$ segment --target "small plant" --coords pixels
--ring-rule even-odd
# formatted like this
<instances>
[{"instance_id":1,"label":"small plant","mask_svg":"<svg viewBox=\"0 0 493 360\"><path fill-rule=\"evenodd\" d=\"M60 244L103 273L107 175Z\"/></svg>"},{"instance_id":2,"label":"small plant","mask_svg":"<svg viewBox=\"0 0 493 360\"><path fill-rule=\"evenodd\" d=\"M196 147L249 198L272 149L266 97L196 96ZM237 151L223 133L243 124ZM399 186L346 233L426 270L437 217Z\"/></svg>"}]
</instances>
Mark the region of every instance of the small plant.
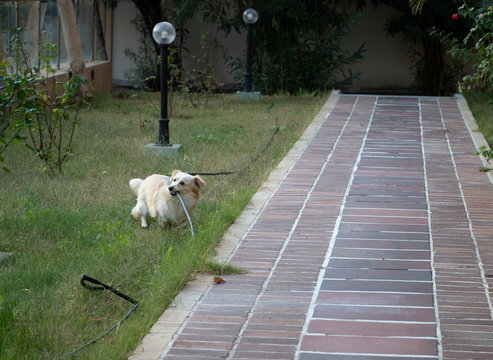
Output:
<instances>
[{"instance_id":1,"label":"small plant","mask_svg":"<svg viewBox=\"0 0 493 360\"><path fill-rule=\"evenodd\" d=\"M38 62L39 67L33 66L31 60L25 51L24 44L21 39L21 29L17 28L13 33L12 50L15 55L15 66L11 66L4 60L0 65L0 140L0 154L4 152L12 143L24 141L26 146L36 154L45 164L45 170L57 169L61 172L63 163L72 151L72 145L75 129L78 124L78 111L82 102L82 86L87 82L77 74L70 74L68 80L64 82L54 80L55 71L50 64L55 57L55 46L46 42L41 43ZM9 172L8 168L3 166L3 170ZM0 157L2 163L4 157Z\"/></svg>"},{"instance_id":2,"label":"small plant","mask_svg":"<svg viewBox=\"0 0 493 360\"><path fill-rule=\"evenodd\" d=\"M213 67L210 62L207 50L207 40L208 32L200 34L201 51L199 56L192 55L191 58L194 60L197 67L189 71L185 71L179 66L178 61L179 57L177 48L170 48L168 59L169 69L170 107L172 112L173 104L173 99L175 91L180 92L187 95L191 105L194 107L205 105L208 103L208 99L221 84L214 75Z\"/></svg>"},{"instance_id":3,"label":"small plant","mask_svg":"<svg viewBox=\"0 0 493 360\"><path fill-rule=\"evenodd\" d=\"M473 154L476 156L482 156L485 158L488 165L490 164L490 160L492 160L493 158L493 150L489 149L484 145L480 147L476 153ZM480 169L482 171L487 172L490 170L488 166L481 166Z\"/></svg>"},{"instance_id":4,"label":"small plant","mask_svg":"<svg viewBox=\"0 0 493 360\"><path fill-rule=\"evenodd\" d=\"M201 51L199 56L192 56L200 69L199 70L195 69L189 72L184 74L183 89L189 95L190 101L193 106L199 105L202 99L206 104L209 98L214 91L221 85L214 75L213 66L211 65L207 49L207 40L208 33L202 33L200 37Z\"/></svg>"}]
</instances>

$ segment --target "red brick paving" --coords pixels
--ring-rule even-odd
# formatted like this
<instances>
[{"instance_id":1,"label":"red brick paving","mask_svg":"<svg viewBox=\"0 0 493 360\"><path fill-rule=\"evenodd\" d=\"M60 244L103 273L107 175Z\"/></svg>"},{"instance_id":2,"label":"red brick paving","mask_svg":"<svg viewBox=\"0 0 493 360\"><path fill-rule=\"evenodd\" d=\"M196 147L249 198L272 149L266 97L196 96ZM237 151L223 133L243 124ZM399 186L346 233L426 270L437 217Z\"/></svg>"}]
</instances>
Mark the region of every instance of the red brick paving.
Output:
<instances>
[{"instance_id":1,"label":"red brick paving","mask_svg":"<svg viewBox=\"0 0 493 360\"><path fill-rule=\"evenodd\" d=\"M478 171L481 162L471 154L476 151L455 98L370 96L342 95L320 128L264 208L261 215L247 233L231 259L232 263L249 271L244 275L224 276L226 283L211 287L194 310L171 347L159 359L231 359L370 360L493 359L493 324L490 286L493 286L493 245L492 234L493 187L486 174Z\"/></svg>"}]
</instances>

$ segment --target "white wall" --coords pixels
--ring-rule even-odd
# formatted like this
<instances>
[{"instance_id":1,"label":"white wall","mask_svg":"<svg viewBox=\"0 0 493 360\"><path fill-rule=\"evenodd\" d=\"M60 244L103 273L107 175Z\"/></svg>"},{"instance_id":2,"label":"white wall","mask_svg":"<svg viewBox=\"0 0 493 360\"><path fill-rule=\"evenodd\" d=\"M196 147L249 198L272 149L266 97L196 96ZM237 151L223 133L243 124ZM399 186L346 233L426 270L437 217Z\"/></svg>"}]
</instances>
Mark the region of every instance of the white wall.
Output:
<instances>
[{"instance_id":1,"label":"white wall","mask_svg":"<svg viewBox=\"0 0 493 360\"><path fill-rule=\"evenodd\" d=\"M124 53L125 48L130 48L136 51L139 47L139 35L132 22L138 12L133 3L129 0L119 0L117 5L113 12L113 28L112 57L112 77L114 85L128 85L130 84L124 73L136 67L135 65Z\"/></svg>"},{"instance_id":2,"label":"white wall","mask_svg":"<svg viewBox=\"0 0 493 360\"><path fill-rule=\"evenodd\" d=\"M234 78L231 72L230 62L225 63L226 58L231 56L234 58L244 56L244 52L246 45L246 34L239 34L234 30L226 37L222 31L216 31L215 27L204 23L198 17L193 21L189 21L188 28L190 33L185 46L191 51L185 52L183 56L183 65L185 69L190 71L194 69L199 69L202 64L196 61L193 57L201 57L204 51L207 55L209 59L212 54L212 65L217 79L224 85L226 85L234 83ZM207 46L202 46L200 40L202 34L206 34ZM217 46L211 52L211 46L215 36Z\"/></svg>"},{"instance_id":3,"label":"white wall","mask_svg":"<svg viewBox=\"0 0 493 360\"><path fill-rule=\"evenodd\" d=\"M353 26L351 34L347 37L345 41L347 48L354 51L364 42L366 51L363 55L364 59L352 66L353 72L362 71L361 80L354 81L352 86L349 87L349 91L356 91L378 89L387 89L392 90L412 87L414 81L414 77L410 69L411 62L408 56L409 46L403 42L400 36L388 37L384 28L385 22L395 11L395 10L385 5L374 9L368 7L364 10L364 14L358 19L359 23Z\"/></svg>"}]
</instances>

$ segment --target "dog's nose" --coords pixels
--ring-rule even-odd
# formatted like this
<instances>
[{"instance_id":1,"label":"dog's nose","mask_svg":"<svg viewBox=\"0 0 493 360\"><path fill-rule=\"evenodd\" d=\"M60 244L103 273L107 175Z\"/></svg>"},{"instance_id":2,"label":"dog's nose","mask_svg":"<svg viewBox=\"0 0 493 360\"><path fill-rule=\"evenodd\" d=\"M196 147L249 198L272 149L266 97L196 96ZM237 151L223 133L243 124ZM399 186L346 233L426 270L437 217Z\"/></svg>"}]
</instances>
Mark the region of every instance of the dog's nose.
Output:
<instances>
[{"instance_id":1,"label":"dog's nose","mask_svg":"<svg viewBox=\"0 0 493 360\"><path fill-rule=\"evenodd\" d=\"M171 193L174 189L174 187L173 186L169 186L168 189Z\"/></svg>"}]
</instances>

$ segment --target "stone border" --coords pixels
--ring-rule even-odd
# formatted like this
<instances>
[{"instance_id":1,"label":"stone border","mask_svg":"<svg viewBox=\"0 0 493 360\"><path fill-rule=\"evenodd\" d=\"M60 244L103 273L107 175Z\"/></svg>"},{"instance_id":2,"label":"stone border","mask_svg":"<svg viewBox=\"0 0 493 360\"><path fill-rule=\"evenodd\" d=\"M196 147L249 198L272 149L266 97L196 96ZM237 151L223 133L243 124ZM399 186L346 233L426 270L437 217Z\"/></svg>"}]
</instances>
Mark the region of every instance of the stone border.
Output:
<instances>
[{"instance_id":1,"label":"stone border","mask_svg":"<svg viewBox=\"0 0 493 360\"><path fill-rule=\"evenodd\" d=\"M255 221L280 183L303 152L310 141L325 120L339 98L340 91L334 90L315 118L285 157L271 173L268 178L252 198L241 214L230 227L221 240L213 260L220 263L227 263L240 244L245 234ZM183 325L212 283L212 275L199 275L193 280L189 281L185 287L177 296L169 307L152 327L148 335L146 335L129 360L151 360L159 359L165 350L166 352L178 336Z\"/></svg>"}]
</instances>

